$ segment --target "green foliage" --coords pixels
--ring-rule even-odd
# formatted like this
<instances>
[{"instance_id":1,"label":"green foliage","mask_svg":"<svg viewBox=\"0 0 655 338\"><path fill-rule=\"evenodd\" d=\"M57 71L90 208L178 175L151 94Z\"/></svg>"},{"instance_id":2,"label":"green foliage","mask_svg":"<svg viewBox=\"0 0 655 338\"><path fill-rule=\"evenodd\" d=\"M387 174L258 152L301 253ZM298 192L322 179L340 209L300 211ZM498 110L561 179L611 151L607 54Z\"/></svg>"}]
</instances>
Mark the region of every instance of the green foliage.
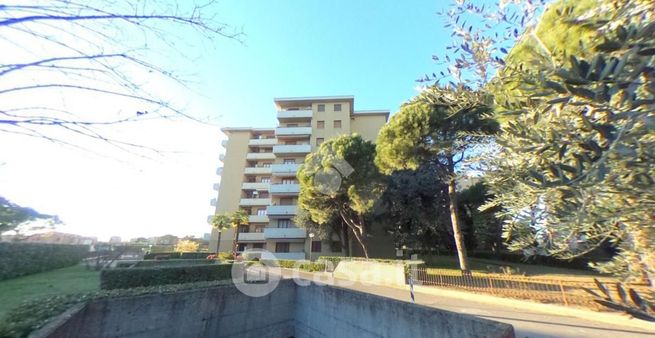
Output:
<instances>
[{"instance_id":1,"label":"green foliage","mask_svg":"<svg viewBox=\"0 0 655 338\"><path fill-rule=\"evenodd\" d=\"M199 247L199 243L189 240L182 240L177 243L175 250L177 252L194 252L198 251Z\"/></svg>"},{"instance_id":2,"label":"green foliage","mask_svg":"<svg viewBox=\"0 0 655 338\"><path fill-rule=\"evenodd\" d=\"M458 193L459 214L465 229L464 231L469 236L466 236L467 247L498 253L503 249L502 240L502 223L495 213L501 210L499 207L484 209L486 210L479 210L492 196L489 192L487 187L483 182L479 182Z\"/></svg>"},{"instance_id":3,"label":"green foliage","mask_svg":"<svg viewBox=\"0 0 655 338\"><path fill-rule=\"evenodd\" d=\"M208 264L204 265L187 266L169 267L127 268L106 269L102 271L100 276L101 282L101 289L121 289L145 286L150 286L170 284L176 284L229 279L231 278L231 274L232 264Z\"/></svg>"},{"instance_id":4,"label":"green foliage","mask_svg":"<svg viewBox=\"0 0 655 338\"><path fill-rule=\"evenodd\" d=\"M32 332L44 326L55 317L75 305L95 300L109 298L133 297L151 294L161 294L172 293L187 290L199 289L227 285L231 285L231 281L222 280L220 281L208 281L192 283L168 285L162 285L146 287L139 287L128 289L104 290L96 292L54 296L23 303L21 306L9 312L7 316L0 322L0 337L4 338L27 337Z\"/></svg>"},{"instance_id":5,"label":"green foliage","mask_svg":"<svg viewBox=\"0 0 655 338\"><path fill-rule=\"evenodd\" d=\"M566 258L582 255L609 241L620 249L611 263L596 266L602 271L652 281L655 273L655 234L652 217L655 213L655 177L653 167L655 155L655 86L653 80L655 73L655 3L647 1L624 2L606 0L599 3L569 24L593 30L603 40L579 55L570 55L565 63L554 58L554 65L538 68L538 76L522 80L521 93L530 99L528 104L507 112L514 117L507 124L497 142L503 147L492 165L497 169L489 178L496 197L491 205L502 205L505 219L504 237L510 241L510 250L521 250L527 254L546 254Z\"/></svg>"},{"instance_id":6,"label":"green foliage","mask_svg":"<svg viewBox=\"0 0 655 338\"><path fill-rule=\"evenodd\" d=\"M0 243L0 280L46 271L69 266L79 263L88 254L89 246L48 244L24 243Z\"/></svg>"},{"instance_id":7,"label":"green foliage","mask_svg":"<svg viewBox=\"0 0 655 338\"><path fill-rule=\"evenodd\" d=\"M643 298L638 292L631 288L627 288L627 293L625 287L620 283L615 283L616 298L613 297L609 286L602 283L594 278L594 280L600 293L599 294L590 289L584 288L584 290L594 296L597 303L611 309L625 312L635 318L651 322L655 322L655 304Z\"/></svg>"},{"instance_id":8,"label":"green foliage","mask_svg":"<svg viewBox=\"0 0 655 338\"><path fill-rule=\"evenodd\" d=\"M325 271L325 264L319 260L315 262L306 261L298 260L276 260L274 261L269 261L273 264L282 268L295 269L303 270L304 271L310 272Z\"/></svg>"},{"instance_id":9,"label":"green foliage","mask_svg":"<svg viewBox=\"0 0 655 338\"><path fill-rule=\"evenodd\" d=\"M330 227L335 226L333 222L338 219L344 223L360 244L366 255L366 249L363 239L366 233L367 218L383 189L383 179L374 163L375 153L375 146L370 142L364 140L358 135L336 137L325 142L313 153L307 156L298 173L300 185L299 205L309 216L312 221L321 226Z\"/></svg>"},{"instance_id":10,"label":"green foliage","mask_svg":"<svg viewBox=\"0 0 655 338\"><path fill-rule=\"evenodd\" d=\"M216 254L215 253L201 252L161 252L157 253L149 253L144 255L144 260L163 259L206 259L208 256Z\"/></svg>"},{"instance_id":11,"label":"green foliage","mask_svg":"<svg viewBox=\"0 0 655 338\"><path fill-rule=\"evenodd\" d=\"M116 268L143 267L160 267L181 266L202 265L213 264L217 262L216 260L211 260L204 258L206 259L179 259L157 260L128 261L116 261Z\"/></svg>"},{"instance_id":12,"label":"green foliage","mask_svg":"<svg viewBox=\"0 0 655 338\"><path fill-rule=\"evenodd\" d=\"M239 210L232 213L226 213L214 215L211 222L213 227L219 230L225 230L231 228L235 228L243 224L248 224L248 214L243 210Z\"/></svg>"},{"instance_id":13,"label":"green foliage","mask_svg":"<svg viewBox=\"0 0 655 338\"><path fill-rule=\"evenodd\" d=\"M397 249L405 246L416 249L441 247L452 249L452 236L449 232L450 227L447 184L441 180L443 176L437 167L429 165L424 165L415 170L404 170L394 171L389 178L387 187L381 198L381 202L376 210L376 220L385 226L387 231L392 235Z\"/></svg>"},{"instance_id":14,"label":"green foliage","mask_svg":"<svg viewBox=\"0 0 655 338\"><path fill-rule=\"evenodd\" d=\"M54 216L42 214L29 207L22 207L13 203L0 195L0 233L5 231L12 230L25 223L39 219L48 220L55 223L59 222L58 218Z\"/></svg>"}]
</instances>

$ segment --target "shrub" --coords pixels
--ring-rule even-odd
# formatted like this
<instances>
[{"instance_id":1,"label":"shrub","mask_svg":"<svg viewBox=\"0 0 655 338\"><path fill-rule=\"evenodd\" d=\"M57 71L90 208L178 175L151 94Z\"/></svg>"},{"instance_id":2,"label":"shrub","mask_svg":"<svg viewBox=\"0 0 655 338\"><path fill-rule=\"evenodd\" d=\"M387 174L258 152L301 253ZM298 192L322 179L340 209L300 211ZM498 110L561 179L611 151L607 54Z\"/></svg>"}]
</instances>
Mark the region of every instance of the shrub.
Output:
<instances>
[{"instance_id":1,"label":"shrub","mask_svg":"<svg viewBox=\"0 0 655 338\"><path fill-rule=\"evenodd\" d=\"M116 268L156 267L163 267L184 266L203 265L214 264L218 263L214 260L202 259L172 259L168 260L153 260L131 261L118 261L116 264Z\"/></svg>"},{"instance_id":2,"label":"shrub","mask_svg":"<svg viewBox=\"0 0 655 338\"><path fill-rule=\"evenodd\" d=\"M206 264L204 265L168 267L152 267L120 268L103 270L100 275L101 285L101 289L121 289L146 286L188 283L204 281L223 280L231 278L231 264Z\"/></svg>"},{"instance_id":3,"label":"shrub","mask_svg":"<svg viewBox=\"0 0 655 338\"><path fill-rule=\"evenodd\" d=\"M0 243L0 280L2 280L45 271L66 267L79 263L88 254L89 250L88 246L78 245L47 244L33 243Z\"/></svg>"},{"instance_id":4,"label":"shrub","mask_svg":"<svg viewBox=\"0 0 655 338\"><path fill-rule=\"evenodd\" d=\"M215 253L205 252L160 252L158 253L152 252L144 255L144 260L153 260L160 259L158 260L167 259L205 259L211 255L215 255Z\"/></svg>"},{"instance_id":5,"label":"shrub","mask_svg":"<svg viewBox=\"0 0 655 338\"><path fill-rule=\"evenodd\" d=\"M171 293L186 290L199 289L224 285L231 285L231 281L221 280L223 281L211 281L161 286L141 287L129 289L105 290L101 290L97 292L88 293L52 296L35 300L25 302L16 308L10 310L0 323L0 337L27 337L32 332L42 327L55 317L75 305L86 302L106 298L132 297L149 294L158 294Z\"/></svg>"},{"instance_id":6,"label":"shrub","mask_svg":"<svg viewBox=\"0 0 655 338\"><path fill-rule=\"evenodd\" d=\"M318 271L325 271L325 263L317 261L317 262L304 261L294 260L277 260L275 261L266 261L269 262L277 262L276 266L283 268L288 268L292 269L296 268L300 270L311 272Z\"/></svg>"}]
</instances>

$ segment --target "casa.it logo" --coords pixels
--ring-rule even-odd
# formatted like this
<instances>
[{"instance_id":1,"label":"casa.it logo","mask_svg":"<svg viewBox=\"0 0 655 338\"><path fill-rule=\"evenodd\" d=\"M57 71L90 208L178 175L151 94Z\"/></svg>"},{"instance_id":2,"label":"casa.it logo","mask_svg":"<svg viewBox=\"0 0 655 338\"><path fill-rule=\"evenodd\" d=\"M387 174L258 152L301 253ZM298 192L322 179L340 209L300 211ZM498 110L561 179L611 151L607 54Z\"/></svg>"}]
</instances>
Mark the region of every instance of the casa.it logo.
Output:
<instances>
[{"instance_id":1,"label":"casa.it logo","mask_svg":"<svg viewBox=\"0 0 655 338\"><path fill-rule=\"evenodd\" d=\"M324 165L320 163L313 163L312 167L316 167L320 168L314 175L314 187L321 193L327 195L334 195L340 188L343 180L349 176L354 172L353 168L346 160L335 155L329 157L329 165ZM311 161L320 161L316 158L312 158Z\"/></svg>"}]
</instances>

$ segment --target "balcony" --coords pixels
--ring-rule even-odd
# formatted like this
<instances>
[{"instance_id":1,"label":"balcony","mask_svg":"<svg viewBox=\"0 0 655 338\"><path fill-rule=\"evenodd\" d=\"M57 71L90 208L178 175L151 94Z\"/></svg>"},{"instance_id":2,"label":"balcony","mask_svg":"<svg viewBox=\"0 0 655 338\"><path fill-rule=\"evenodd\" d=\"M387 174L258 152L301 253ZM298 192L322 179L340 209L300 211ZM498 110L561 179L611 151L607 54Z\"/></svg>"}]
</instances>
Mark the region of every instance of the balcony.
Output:
<instances>
[{"instance_id":1,"label":"balcony","mask_svg":"<svg viewBox=\"0 0 655 338\"><path fill-rule=\"evenodd\" d=\"M228 140L223 140L221 143L222 146L225 147L227 146L228 142Z\"/></svg>"},{"instance_id":2,"label":"balcony","mask_svg":"<svg viewBox=\"0 0 655 338\"><path fill-rule=\"evenodd\" d=\"M225 157L225 154L219 154L219 159L220 161L224 161Z\"/></svg>"},{"instance_id":3,"label":"balcony","mask_svg":"<svg viewBox=\"0 0 655 338\"><path fill-rule=\"evenodd\" d=\"M264 232L266 239L304 239L306 236L306 230L303 228L264 228Z\"/></svg>"},{"instance_id":4,"label":"balcony","mask_svg":"<svg viewBox=\"0 0 655 338\"><path fill-rule=\"evenodd\" d=\"M262 232L249 232L247 233L239 233L238 242L260 242L265 241L265 234Z\"/></svg>"},{"instance_id":5,"label":"balcony","mask_svg":"<svg viewBox=\"0 0 655 338\"><path fill-rule=\"evenodd\" d=\"M220 188L220 183L214 183L213 186L213 190L218 191Z\"/></svg>"},{"instance_id":6,"label":"balcony","mask_svg":"<svg viewBox=\"0 0 655 338\"><path fill-rule=\"evenodd\" d=\"M267 174L271 174L271 167L248 167L244 169L244 174L249 175L256 175Z\"/></svg>"},{"instance_id":7,"label":"balcony","mask_svg":"<svg viewBox=\"0 0 655 338\"><path fill-rule=\"evenodd\" d=\"M270 185L269 183L259 182L246 182L242 184L242 189L247 190L269 190Z\"/></svg>"},{"instance_id":8,"label":"balcony","mask_svg":"<svg viewBox=\"0 0 655 338\"><path fill-rule=\"evenodd\" d=\"M276 145L277 143L277 139L273 138L269 138L271 139L250 139L248 143L249 146L269 146Z\"/></svg>"},{"instance_id":9,"label":"balcony","mask_svg":"<svg viewBox=\"0 0 655 338\"><path fill-rule=\"evenodd\" d=\"M311 119L313 113L311 109L305 109L303 110L296 110L278 111L277 114L277 118L281 121L286 120L309 119Z\"/></svg>"},{"instance_id":10,"label":"balcony","mask_svg":"<svg viewBox=\"0 0 655 338\"><path fill-rule=\"evenodd\" d=\"M262 255L262 259L265 260L277 259L282 260L302 260L306 259L305 254L305 252L285 252L287 253L277 252L273 253L269 252L263 252Z\"/></svg>"},{"instance_id":11,"label":"balcony","mask_svg":"<svg viewBox=\"0 0 655 338\"><path fill-rule=\"evenodd\" d=\"M240 206L267 206L271 204L271 199L269 198L243 198L241 199L240 200Z\"/></svg>"},{"instance_id":12,"label":"balcony","mask_svg":"<svg viewBox=\"0 0 655 338\"><path fill-rule=\"evenodd\" d=\"M217 198L212 198L210 201L210 206L216 207L217 205Z\"/></svg>"},{"instance_id":13,"label":"balcony","mask_svg":"<svg viewBox=\"0 0 655 338\"><path fill-rule=\"evenodd\" d=\"M270 187L269 192L270 190L271 195L292 196L298 195L300 191L300 187L299 184L271 184Z\"/></svg>"},{"instance_id":14,"label":"balcony","mask_svg":"<svg viewBox=\"0 0 655 338\"><path fill-rule=\"evenodd\" d=\"M223 167L218 167L216 171L216 175L222 175L223 171Z\"/></svg>"},{"instance_id":15,"label":"balcony","mask_svg":"<svg viewBox=\"0 0 655 338\"><path fill-rule=\"evenodd\" d=\"M268 223L269 221L269 219L267 215L249 215L249 222L252 223Z\"/></svg>"},{"instance_id":16,"label":"balcony","mask_svg":"<svg viewBox=\"0 0 655 338\"><path fill-rule=\"evenodd\" d=\"M249 160L273 160L275 159L275 155L272 153L247 153L246 155L246 159Z\"/></svg>"},{"instance_id":17,"label":"balcony","mask_svg":"<svg viewBox=\"0 0 655 338\"><path fill-rule=\"evenodd\" d=\"M271 173L276 176L287 177L292 176L296 176L296 174L301 164L297 164L293 163L294 164L273 164L271 167Z\"/></svg>"},{"instance_id":18,"label":"balcony","mask_svg":"<svg viewBox=\"0 0 655 338\"><path fill-rule=\"evenodd\" d=\"M307 154L311 152L311 145L307 144L301 144L297 145L277 145L273 147L273 153L277 155L303 155Z\"/></svg>"},{"instance_id":19,"label":"balcony","mask_svg":"<svg viewBox=\"0 0 655 338\"><path fill-rule=\"evenodd\" d=\"M277 205L275 206L269 205L267 209L267 214L269 218L280 217L284 217L293 216L297 214L297 205Z\"/></svg>"},{"instance_id":20,"label":"balcony","mask_svg":"<svg viewBox=\"0 0 655 338\"><path fill-rule=\"evenodd\" d=\"M312 128L309 126L305 127L280 127L276 128L275 133L278 138L300 138L309 137L312 132Z\"/></svg>"}]
</instances>

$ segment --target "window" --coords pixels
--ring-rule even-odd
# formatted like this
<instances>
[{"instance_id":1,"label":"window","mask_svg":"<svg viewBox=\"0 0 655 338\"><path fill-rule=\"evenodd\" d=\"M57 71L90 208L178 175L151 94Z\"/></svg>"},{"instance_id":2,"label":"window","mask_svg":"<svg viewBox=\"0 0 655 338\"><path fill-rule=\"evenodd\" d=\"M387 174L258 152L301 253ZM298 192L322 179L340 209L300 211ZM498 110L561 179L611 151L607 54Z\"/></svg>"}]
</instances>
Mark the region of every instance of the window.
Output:
<instances>
[{"instance_id":1,"label":"window","mask_svg":"<svg viewBox=\"0 0 655 338\"><path fill-rule=\"evenodd\" d=\"M340 112L342 107L341 104L334 104L334 111L336 112Z\"/></svg>"},{"instance_id":2,"label":"window","mask_svg":"<svg viewBox=\"0 0 655 338\"><path fill-rule=\"evenodd\" d=\"M298 127L298 124L287 124L287 127Z\"/></svg>"},{"instance_id":3,"label":"window","mask_svg":"<svg viewBox=\"0 0 655 338\"><path fill-rule=\"evenodd\" d=\"M333 122L334 124L333 123L334 128L341 128L341 120L334 120Z\"/></svg>"},{"instance_id":4,"label":"window","mask_svg":"<svg viewBox=\"0 0 655 338\"><path fill-rule=\"evenodd\" d=\"M245 243L239 243L237 249L237 251L241 252L246 250L246 248L247 244Z\"/></svg>"},{"instance_id":5,"label":"window","mask_svg":"<svg viewBox=\"0 0 655 338\"><path fill-rule=\"evenodd\" d=\"M316 138L316 146L319 146L324 142L324 138Z\"/></svg>"},{"instance_id":6,"label":"window","mask_svg":"<svg viewBox=\"0 0 655 338\"><path fill-rule=\"evenodd\" d=\"M240 225L239 228L239 232L242 233L248 233L249 231L249 226L247 225Z\"/></svg>"},{"instance_id":7,"label":"window","mask_svg":"<svg viewBox=\"0 0 655 338\"><path fill-rule=\"evenodd\" d=\"M283 164L295 164L295 159L284 159L283 162Z\"/></svg>"},{"instance_id":8,"label":"window","mask_svg":"<svg viewBox=\"0 0 655 338\"><path fill-rule=\"evenodd\" d=\"M317 109L318 112L324 112L325 110L325 104L318 104Z\"/></svg>"},{"instance_id":9,"label":"window","mask_svg":"<svg viewBox=\"0 0 655 338\"><path fill-rule=\"evenodd\" d=\"M289 228L291 224L291 220L289 219L281 219L279 220L278 221L278 228Z\"/></svg>"},{"instance_id":10,"label":"window","mask_svg":"<svg viewBox=\"0 0 655 338\"><path fill-rule=\"evenodd\" d=\"M270 183L270 179L271 181L270 177L262 177L260 182L263 183Z\"/></svg>"},{"instance_id":11,"label":"window","mask_svg":"<svg viewBox=\"0 0 655 338\"><path fill-rule=\"evenodd\" d=\"M294 205L294 199L292 198L280 198L280 205Z\"/></svg>"},{"instance_id":12,"label":"window","mask_svg":"<svg viewBox=\"0 0 655 338\"><path fill-rule=\"evenodd\" d=\"M270 168L272 163L270 162L266 162L262 164L262 167L266 168Z\"/></svg>"},{"instance_id":13,"label":"window","mask_svg":"<svg viewBox=\"0 0 655 338\"><path fill-rule=\"evenodd\" d=\"M267 214L267 210L265 209L258 209L257 211L257 215L262 216L266 216Z\"/></svg>"},{"instance_id":14,"label":"window","mask_svg":"<svg viewBox=\"0 0 655 338\"><path fill-rule=\"evenodd\" d=\"M256 249L263 249L264 247L264 243L253 243L253 248Z\"/></svg>"},{"instance_id":15,"label":"window","mask_svg":"<svg viewBox=\"0 0 655 338\"><path fill-rule=\"evenodd\" d=\"M298 182L294 179L283 179L282 182L282 184L297 184Z\"/></svg>"},{"instance_id":16,"label":"window","mask_svg":"<svg viewBox=\"0 0 655 338\"><path fill-rule=\"evenodd\" d=\"M317 129L324 129L325 127L325 121L317 121Z\"/></svg>"},{"instance_id":17,"label":"window","mask_svg":"<svg viewBox=\"0 0 655 338\"><path fill-rule=\"evenodd\" d=\"M275 252L284 253L289 252L290 247L289 243L276 243L276 245Z\"/></svg>"},{"instance_id":18,"label":"window","mask_svg":"<svg viewBox=\"0 0 655 338\"><path fill-rule=\"evenodd\" d=\"M322 251L321 246L321 241L312 241L311 246L311 252L320 252Z\"/></svg>"}]
</instances>

